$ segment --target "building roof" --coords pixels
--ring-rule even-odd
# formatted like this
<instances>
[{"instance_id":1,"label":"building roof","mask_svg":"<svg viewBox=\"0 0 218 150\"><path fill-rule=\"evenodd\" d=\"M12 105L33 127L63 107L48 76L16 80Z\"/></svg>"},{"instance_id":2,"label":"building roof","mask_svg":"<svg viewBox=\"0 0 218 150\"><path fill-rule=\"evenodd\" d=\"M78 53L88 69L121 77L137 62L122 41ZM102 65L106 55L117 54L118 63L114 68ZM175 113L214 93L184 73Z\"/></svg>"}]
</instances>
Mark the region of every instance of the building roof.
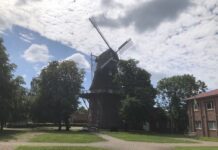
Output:
<instances>
[{"instance_id":1,"label":"building roof","mask_svg":"<svg viewBox=\"0 0 218 150\"><path fill-rule=\"evenodd\" d=\"M195 96L193 96L189 98L185 99L187 100L198 99L208 97L214 96L218 96L218 89L215 90L214 90L207 92L201 93Z\"/></svg>"}]
</instances>

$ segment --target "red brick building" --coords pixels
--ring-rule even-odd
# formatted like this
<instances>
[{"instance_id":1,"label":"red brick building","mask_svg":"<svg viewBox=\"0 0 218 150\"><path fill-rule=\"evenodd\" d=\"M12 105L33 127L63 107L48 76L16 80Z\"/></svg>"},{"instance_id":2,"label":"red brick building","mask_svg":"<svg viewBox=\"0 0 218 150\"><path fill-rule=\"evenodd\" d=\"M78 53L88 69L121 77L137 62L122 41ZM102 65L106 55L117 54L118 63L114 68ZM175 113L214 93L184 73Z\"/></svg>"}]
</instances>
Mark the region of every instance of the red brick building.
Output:
<instances>
[{"instance_id":1,"label":"red brick building","mask_svg":"<svg viewBox=\"0 0 218 150\"><path fill-rule=\"evenodd\" d=\"M187 99L188 108L189 126L189 132L193 132L197 134L199 136L218 137L218 93L218 89L216 90L215 90L199 94L199 95L194 96Z\"/></svg>"}]
</instances>

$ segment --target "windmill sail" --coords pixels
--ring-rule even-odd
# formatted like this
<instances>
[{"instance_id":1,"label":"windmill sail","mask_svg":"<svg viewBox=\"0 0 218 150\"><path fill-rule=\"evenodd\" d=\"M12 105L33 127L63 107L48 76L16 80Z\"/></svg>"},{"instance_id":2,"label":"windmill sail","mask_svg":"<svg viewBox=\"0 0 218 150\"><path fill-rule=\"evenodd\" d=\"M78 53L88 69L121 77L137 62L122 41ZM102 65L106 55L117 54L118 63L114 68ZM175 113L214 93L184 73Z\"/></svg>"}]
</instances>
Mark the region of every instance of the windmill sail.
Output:
<instances>
[{"instance_id":1,"label":"windmill sail","mask_svg":"<svg viewBox=\"0 0 218 150\"><path fill-rule=\"evenodd\" d=\"M118 49L115 53L119 53L118 52L121 54L126 50L133 46L133 43L131 39L129 39L123 43ZM100 68L102 69L106 66L111 62L114 61L118 61L116 60L112 57L110 57Z\"/></svg>"},{"instance_id":2,"label":"windmill sail","mask_svg":"<svg viewBox=\"0 0 218 150\"><path fill-rule=\"evenodd\" d=\"M96 23L93 17L88 19L90 20L90 21L94 27L100 35L108 47L110 50L111 48L105 37L103 35Z\"/></svg>"},{"instance_id":3,"label":"windmill sail","mask_svg":"<svg viewBox=\"0 0 218 150\"><path fill-rule=\"evenodd\" d=\"M118 53L118 51L120 55L121 54L126 50L133 46L133 43L131 39L129 39L121 45L116 52Z\"/></svg>"},{"instance_id":4,"label":"windmill sail","mask_svg":"<svg viewBox=\"0 0 218 150\"><path fill-rule=\"evenodd\" d=\"M115 58L112 57L108 59L100 68L102 69L108 64L112 61L117 61L113 59Z\"/></svg>"}]
</instances>

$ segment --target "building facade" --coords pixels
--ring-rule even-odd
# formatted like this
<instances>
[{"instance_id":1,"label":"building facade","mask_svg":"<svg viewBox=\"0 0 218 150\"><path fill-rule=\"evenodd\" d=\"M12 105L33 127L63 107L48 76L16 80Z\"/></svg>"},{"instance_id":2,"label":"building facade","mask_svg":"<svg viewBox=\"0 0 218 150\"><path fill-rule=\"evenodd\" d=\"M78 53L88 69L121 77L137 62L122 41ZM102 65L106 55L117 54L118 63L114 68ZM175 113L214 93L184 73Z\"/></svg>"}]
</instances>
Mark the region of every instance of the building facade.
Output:
<instances>
[{"instance_id":1,"label":"building facade","mask_svg":"<svg viewBox=\"0 0 218 150\"><path fill-rule=\"evenodd\" d=\"M194 133L199 136L218 137L218 93L218 89L208 92L202 93L198 95L191 97L187 99L188 112L189 126L189 132Z\"/></svg>"}]
</instances>

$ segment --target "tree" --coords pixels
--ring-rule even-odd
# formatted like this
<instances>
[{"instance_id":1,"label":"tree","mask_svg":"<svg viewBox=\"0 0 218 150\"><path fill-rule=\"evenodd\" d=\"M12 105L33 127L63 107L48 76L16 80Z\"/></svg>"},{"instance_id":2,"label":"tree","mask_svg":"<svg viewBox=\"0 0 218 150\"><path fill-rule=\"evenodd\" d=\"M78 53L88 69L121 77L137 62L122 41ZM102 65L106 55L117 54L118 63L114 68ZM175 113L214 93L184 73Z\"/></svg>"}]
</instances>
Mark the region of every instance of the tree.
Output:
<instances>
[{"instance_id":1,"label":"tree","mask_svg":"<svg viewBox=\"0 0 218 150\"><path fill-rule=\"evenodd\" d=\"M6 50L4 46L3 47L3 42L1 38L0 41L0 130L3 130L3 127L6 122L8 119L10 115L11 108L12 92L12 85L11 81L13 76L12 71L14 70L15 66L15 65L10 63L8 57L7 53L6 55Z\"/></svg>"},{"instance_id":2,"label":"tree","mask_svg":"<svg viewBox=\"0 0 218 150\"><path fill-rule=\"evenodd\" d=\"M138 99L137 99L134 97L126 97L122 102L122 106L120 111L122 119L124 120L125 126L126 124L128 128L133 129L141 129L143 124L147 119L148 121L148 116L145 111L146 111L146 108L144 103Z\"/></svg>"},{"instance_id":3,"label":"tree","mask_svg":"<svg viewBox=\"0 0 218 150\"><path fill-rule=\"evenodd\" d=\"M180 75L167 78L165 78L159 81L157 85L158 95L158 99L162 101L158 103L167 110L169 114L171 123L171 132L175 132L184 131L186 128L187 120L186 107L186 103L185 98L190 97L202 92L205 92L207 87L205 83L202 81L198 80L192 75L184 74L186 75Z\"/></svg>"},{"instance_id":4,"label":"tree","mask_svg":"<svg viewBox=\"0 0 218 150\"><path fill-rule=\"evenodd\" d=\"M39 121L50 121L59 124L59 130L61 130L62 120L66 126L66 130L69 130L69 118L72 113L77 110L78 105L79 101L78 100L84 75L84 71L77 68L76 63L72 61L63 61L65 62L52 61L47 67L43 69L39 77L33 80L31 85L33 86L31 90L33 95L35 95L36 99L33 110L34 110L35 117Z\"/></svg>"},{"instance_id":5,"label":"tree","mask_svg":"<svg viewBox=\"0 0 218 150\"><path fill-rule=\"evenodd\" d=\"M40 116L41 114L39 110L38 111L39 107L38 105L39 103L39 97L40 93L39 95L40 90L39 92L40 86L39 88L40 78L38 77L34 77L36 78L33 78L30 84L31 86L30 91L28 93L29 104L30 106L29 110L30 116L29 116L32 120L33 121L37 122L37 121L41 120L40 121L42 120L42 116Z\"/></svg>"},{"instance_id":6,"label":"tree","mask_svg":"<svg viewBox=\"0 0 218 150\"><path fill-rule=\"evenodd\" d=\"M156 93L156 91L151 84L150 77L151 75L145 70L137 66L138 62L132 59L126 61L124 60L120 60L118 67L118 73L116 77L115 81L119 83L122 88L123 92L123 99L121 105L121 116L129 128L136 129L141 129L143 124L147 121L149 122L151 118L150 114L151 114L154 104L154 100Z\"/></svg>"},{"instance_id":7,"label":"tree","mask_svg":"<svg viewBox=\"0 0 218 150\"><path fill-rule=\"evenodd\" d=\"M29 107L30 107L27 95L27 90L23 86L25 83L23 77L19 76L12 80L12 93L13 97L12 98L11 105L10 120L8 121L12 122L16 122L27 121L27 120L29 117Z\"/></svg>"}]
</instances>

